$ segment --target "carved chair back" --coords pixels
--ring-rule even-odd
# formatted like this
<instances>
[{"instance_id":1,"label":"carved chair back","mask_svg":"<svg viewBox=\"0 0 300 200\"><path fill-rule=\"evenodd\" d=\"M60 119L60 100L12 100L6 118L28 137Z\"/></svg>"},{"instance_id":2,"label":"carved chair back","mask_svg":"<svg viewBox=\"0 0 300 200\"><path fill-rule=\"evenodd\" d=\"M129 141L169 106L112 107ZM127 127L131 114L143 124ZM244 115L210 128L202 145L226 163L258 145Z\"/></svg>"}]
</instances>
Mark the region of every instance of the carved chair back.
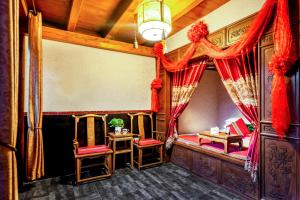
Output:
<instances>
[{"instance_id":1,"label":"carved chair back","mask_svg":"<svg viewBox=\"0 0 300 200\"><path fill-rule=\"evenodd\" d=\"M78 139L78 133L79 121L85 119L86 121L86 131L85 131L87 138L87 146L94 146L96 145L95 141L96 141L95 135L96 137L95 126L95 119L99 119L102 120L103 124L103 133L102 135L104 139L104 141L107 145L107 129L106 120L107 114L103 115L89 114L85 114L87 115L77 116L74 115L72 116L75 120L75 130L73 143L74 145L74 150L77 150L79 146Z\"/></svg>"},{"instance_id":2,"label":"carved chair back","mask_svg":"<svg viewBox=\"0 0 300 200\"><path fill-rule=\"evenodd\" d=\"M138 129L138 134L140 139L145 139L148 135L146 133L147 128L144 122L144 117L149 117L150 121L150 126L151 138L153 138L153 114L151 113L146 113L141 112L133 114L128 114L130 117L130 132L135 133L134 126L134 119L137 119Z\"/></svg>"}]
</instances>

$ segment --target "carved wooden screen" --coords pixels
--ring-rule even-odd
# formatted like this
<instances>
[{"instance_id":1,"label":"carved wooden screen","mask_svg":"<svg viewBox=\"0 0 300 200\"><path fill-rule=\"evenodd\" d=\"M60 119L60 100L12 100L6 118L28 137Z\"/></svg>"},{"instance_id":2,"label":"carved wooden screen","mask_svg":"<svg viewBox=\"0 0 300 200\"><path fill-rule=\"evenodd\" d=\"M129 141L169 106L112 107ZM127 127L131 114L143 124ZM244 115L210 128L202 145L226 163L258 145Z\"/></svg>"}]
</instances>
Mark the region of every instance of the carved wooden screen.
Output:
<instances>
[{"instance_id":1,"label":"carved wooden screen","mask_svg":"<svg viewBox=\"0 0 300 200\"><path fill-rule=\"evenodd\" d=\"M294 65L287 74L290 82L289 86L290 96L290 109L292 117L292 123L286 136L282 140L278 139L277 135L272 127L271 120L271 102L272 100L270 95L271 89L272 76L269 71L268 67L268 63L274 51L272 34L270 32L263 36L260 42L259 46L260 84L260 150L260 171L261 177L260 181L261 191L261 198L266 199L300 199L300 187L299 183L300 177L299 167L300 137L300 116L299 99L300 83L299 62ZM298 59L299 57L299 0L294 1L290 1L290 17L294 32L293 36L298 52Z\"/></svg>"}]
</instances>

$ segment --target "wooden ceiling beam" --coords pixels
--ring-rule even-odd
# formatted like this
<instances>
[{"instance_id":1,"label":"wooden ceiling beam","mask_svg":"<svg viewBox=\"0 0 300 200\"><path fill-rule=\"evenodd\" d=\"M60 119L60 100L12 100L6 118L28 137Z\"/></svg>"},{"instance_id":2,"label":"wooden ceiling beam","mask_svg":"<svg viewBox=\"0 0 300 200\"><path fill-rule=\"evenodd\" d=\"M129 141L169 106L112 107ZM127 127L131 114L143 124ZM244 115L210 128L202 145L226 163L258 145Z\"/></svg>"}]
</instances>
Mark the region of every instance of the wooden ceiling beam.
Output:
<instances>
[{"instance_id":1,"label":"wooden ceiling beam","mask_svg":"<svg viewBox=\"0 0 300 200\"><path fill-rule=\"evenodd\" d=\"M116 35L122 26L123 25L128 23L129 22L133 22L129 19L132 18L134 19L135 10L137 7L139 3L139 0L132 0L130 4L127 8L115 23L113 26L107 33L104 37L109 39Z\"/></svg>"},{"instance_id":2,"label":"wooden ceiling beam","mask_svg":"<svg viewBox=\"0 0 300 200\"><path fill-rule=\"evenodd\" d=\"M107 39L95 36L92 36L84 34L73 32L63 30L49 27L45 26L43 26L43 38L46 39L62 42L74 44L96 48L104 49L121 52L132 54L141 55L149 57L155 57L153 53L152 48L143 46L140 45L138 49L133 48L133 45L128 43L112 40Z\"/></svg>"},{"instance_id":3,"label":"wooden ceiling beam","mask_svg":"<svg viewBox=\"0 0 300 200\"><path fill-rule=\"evenodd\" d=\"M24 12L27 17L28 15L28 6L26 0L21 0L21 4Z\"/></svg>"},{"instance_id":4,"label":"wooden ceiling beam","mask_svg":"<svg viewBox=\"0 0 300 200\"><path fill-rule=\"evenodd\" d=\"M106 37L111 30L120 18L127 10L129 6L130 6L133 1L134 0L123 0L121 1L120 1L117 7L113 12L113 13L107 21L106 24L102 30L100 30L100 34L104 37Z\"/></svg>"},{"instance_id":5,"label":"wooden ceiling beam","mask_svg":"<svg viewBox=\"0 0 300 200\"><path fill-rule=\"evenodd\" d=\"M75 30L78 20L80 13L81 8L84 0L73 0L72 3L72 4L71 8L68 22L67 26L67 30L70 31L75 31Z\"/></svg>"},{"instance_id":6,"label":"wooden ceiling beam","mask_svg":"<svg viewBox=\"0 0 300 200\"><path fill-rule=\"evenodd\" d=\"M172 21L174 22L178 20L180 18L185 15L191 10L197 6L202 2L205 0L186 0L182 1L182 0L175 5L174 4L174 8L171 8L173 12L172 15Z\"/></svg>"}]
</instances>

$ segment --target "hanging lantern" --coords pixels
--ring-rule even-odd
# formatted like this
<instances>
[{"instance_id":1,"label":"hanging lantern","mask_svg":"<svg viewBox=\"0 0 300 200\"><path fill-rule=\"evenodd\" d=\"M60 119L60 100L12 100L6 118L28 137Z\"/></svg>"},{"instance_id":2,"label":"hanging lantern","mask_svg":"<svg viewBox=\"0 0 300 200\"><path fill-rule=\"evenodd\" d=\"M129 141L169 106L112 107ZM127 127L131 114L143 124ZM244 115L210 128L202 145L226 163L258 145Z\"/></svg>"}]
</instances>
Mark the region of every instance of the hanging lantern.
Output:
<instances>
[{"instance_id":1,"label":"hanging lantern","mask_svg":"<svg viewBox=\"0 0 300 200\"><path fill-rule=\"evenodd\" d=\"M152 41L158 41L166 38L167 36L171 31L171 13L169 7L160 0L143 0L139 5L137 9L137 16L138 32L142 35L144 39Z\"/></svg>"}]
</instances>

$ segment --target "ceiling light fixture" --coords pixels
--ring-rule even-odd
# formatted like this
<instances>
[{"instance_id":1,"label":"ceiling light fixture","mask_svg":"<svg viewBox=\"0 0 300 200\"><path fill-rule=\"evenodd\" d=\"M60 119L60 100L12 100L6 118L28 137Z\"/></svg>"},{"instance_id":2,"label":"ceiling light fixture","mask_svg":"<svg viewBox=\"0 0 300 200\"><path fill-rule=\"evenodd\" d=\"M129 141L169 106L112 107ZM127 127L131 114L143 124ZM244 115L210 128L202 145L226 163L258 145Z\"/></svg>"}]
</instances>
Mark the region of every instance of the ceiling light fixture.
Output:
<instances>
[{"instance_id":1,"label":"ceiling light fixture","mask_svg":"<svg viewBox=\"0 0 300 200\"><path fill-rule=\"evenodd\" d=\"M137 18L138 32L142 35L144 39L152 41L157 41L164 40L171 31L171 13L169 7L165 4L164 4L163 0L143 0L139 5L137 9Z\"/></svg>"}]
</instances>

